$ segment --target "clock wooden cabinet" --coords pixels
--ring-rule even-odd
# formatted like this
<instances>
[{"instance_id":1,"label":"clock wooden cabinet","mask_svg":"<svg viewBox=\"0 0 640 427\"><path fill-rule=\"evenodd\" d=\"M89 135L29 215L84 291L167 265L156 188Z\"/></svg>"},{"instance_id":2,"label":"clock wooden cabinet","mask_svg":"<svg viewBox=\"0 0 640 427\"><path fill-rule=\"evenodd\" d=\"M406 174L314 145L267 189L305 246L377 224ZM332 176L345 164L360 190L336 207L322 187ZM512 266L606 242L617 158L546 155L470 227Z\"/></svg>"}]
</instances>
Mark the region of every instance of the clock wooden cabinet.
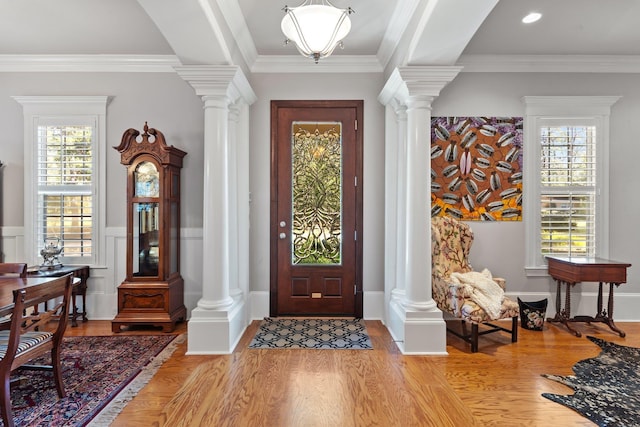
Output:
<instances>
[{"instance_id":1,"label":"clock wooden cabinet","mask_svg":"<svg viewBox=\"0 0 640 427\"><path fill-rule=\"evenodd\" d=\"M176 323L186 319L186 309L184 305L184 282L180 272L180 173L184 157L187 153L172 146L167 146L163 133L144 124L143 134L132 128L124 132L120 146L114 147L121 153L121 163L127 167L127 220L126 279L118 286L118 313L112 322L112 331L119 332L123 326L148 325L161 327L166 332L173 331Z\"/></svg>"}]
</instances>

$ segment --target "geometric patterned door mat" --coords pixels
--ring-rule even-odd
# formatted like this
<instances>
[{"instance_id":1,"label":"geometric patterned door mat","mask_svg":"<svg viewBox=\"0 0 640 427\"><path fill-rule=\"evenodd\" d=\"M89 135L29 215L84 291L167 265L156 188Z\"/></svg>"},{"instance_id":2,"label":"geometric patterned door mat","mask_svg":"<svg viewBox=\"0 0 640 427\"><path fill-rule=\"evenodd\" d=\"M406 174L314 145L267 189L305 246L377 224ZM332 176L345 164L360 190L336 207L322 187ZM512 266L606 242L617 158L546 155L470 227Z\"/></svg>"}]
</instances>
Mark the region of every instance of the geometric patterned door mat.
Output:
<instances>
[{"instance_id":1,"label":"geometric patterned door mat","mask_svg":"<svg viewBox=\"0 0 640 427\"><path fill-rule=\"evenodd\" d=\"M257 332L248 348L277 349L369 349L373 348L364 323L363 319L330 319L316 318L312 319L288 318L265 318L261 323Z\"/></svg>"}]
</instances>

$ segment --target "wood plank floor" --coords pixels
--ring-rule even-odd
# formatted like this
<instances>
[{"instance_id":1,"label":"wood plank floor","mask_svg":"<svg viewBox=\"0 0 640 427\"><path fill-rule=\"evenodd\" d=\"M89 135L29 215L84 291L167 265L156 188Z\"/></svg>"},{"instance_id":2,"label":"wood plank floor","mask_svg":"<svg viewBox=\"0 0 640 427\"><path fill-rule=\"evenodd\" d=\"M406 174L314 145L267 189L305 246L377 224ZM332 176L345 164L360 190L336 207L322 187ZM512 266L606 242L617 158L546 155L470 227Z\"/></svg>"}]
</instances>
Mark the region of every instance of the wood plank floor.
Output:
<instances>
[{"instance_id":1,"label":"wood plank floor","mask_svg":"<svg viewBox=\"0 0 640 427\"><path fill-rule=\"evenodd\" d=\"M622 323L617 325L627 332L626 338L620 338L604 325L576 324L583 333L582 338L574 337L563 328L546 324L543 332L520 330L519 343L511 344L508 334L493 334L481 337L479 353L471 354L468 345L452 335L447 336L447 356L402 356L385 327L378 321L365 321L374 350L260 350L247 348L260 322L254 321L248 328L233 355L185 356L186 343L181 344L152 380L127 406L112 425L116 427L151 426L297 426L549 426L589 426L593 424L572 410L541 397L542 392L572 394L571 389L540 376L544 373L567 375L572 373L571 368L578 360L596 356L600 348L583 336L591 335L624 345L640 347L640 323ZM75 328L68 328L68 335L112 335L110 321L90 321ZM182 323L175 332L186 333L186 326ZM125 333L150 333L145 330Z\"/></svg>"}]
</instances>

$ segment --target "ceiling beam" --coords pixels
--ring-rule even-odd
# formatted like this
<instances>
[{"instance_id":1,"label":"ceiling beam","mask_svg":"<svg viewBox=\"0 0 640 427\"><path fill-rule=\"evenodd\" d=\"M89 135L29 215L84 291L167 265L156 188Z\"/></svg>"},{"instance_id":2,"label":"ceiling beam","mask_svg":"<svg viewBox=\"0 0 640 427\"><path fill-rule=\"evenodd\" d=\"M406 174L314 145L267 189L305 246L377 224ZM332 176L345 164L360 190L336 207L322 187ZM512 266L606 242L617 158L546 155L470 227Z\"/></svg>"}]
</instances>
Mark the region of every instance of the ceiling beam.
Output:
<instances>
[{"instance_id":1,"label":"ceiling beam","mask_svg":"<svg viewBox=\"0 0 640 427\"><path fill-rule=\"evenodd\" d=\"M232 56L223 35L224 20L215 2L204 0L137 0L161 32L183 65L232 65Z\"/></svg>"},{"instance_id":2,"label":"ceiling beam","mask_svg":"<svg viewBox=\"0 0 640 427\"><path fill-rule=\"evenodd\" d=\"M408 49L407 56L407 65L454 65L469 42L482 23L496 5L499 0L428 0Z\"/></svg>"}]
</instances>

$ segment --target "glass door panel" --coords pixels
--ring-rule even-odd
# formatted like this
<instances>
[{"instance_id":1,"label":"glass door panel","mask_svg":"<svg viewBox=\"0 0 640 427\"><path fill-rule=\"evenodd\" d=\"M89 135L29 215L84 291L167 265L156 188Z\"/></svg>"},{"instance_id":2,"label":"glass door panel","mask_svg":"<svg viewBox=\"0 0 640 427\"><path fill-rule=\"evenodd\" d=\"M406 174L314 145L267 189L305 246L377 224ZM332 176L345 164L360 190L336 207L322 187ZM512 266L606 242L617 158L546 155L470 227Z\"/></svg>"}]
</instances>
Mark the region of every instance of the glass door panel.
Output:
<instances>
[{"instance_id":1,"label":"glass door panel","mask_svg":"<svg viewBox=\"0 0 640 427\"><path fill-rule=\"evenodd\" d=\"M133 252L134 256L133 261L133 276L158 276L159 254L159 203L155 202L153 203L133 203Z\"/></svg>"}]
</instances>

